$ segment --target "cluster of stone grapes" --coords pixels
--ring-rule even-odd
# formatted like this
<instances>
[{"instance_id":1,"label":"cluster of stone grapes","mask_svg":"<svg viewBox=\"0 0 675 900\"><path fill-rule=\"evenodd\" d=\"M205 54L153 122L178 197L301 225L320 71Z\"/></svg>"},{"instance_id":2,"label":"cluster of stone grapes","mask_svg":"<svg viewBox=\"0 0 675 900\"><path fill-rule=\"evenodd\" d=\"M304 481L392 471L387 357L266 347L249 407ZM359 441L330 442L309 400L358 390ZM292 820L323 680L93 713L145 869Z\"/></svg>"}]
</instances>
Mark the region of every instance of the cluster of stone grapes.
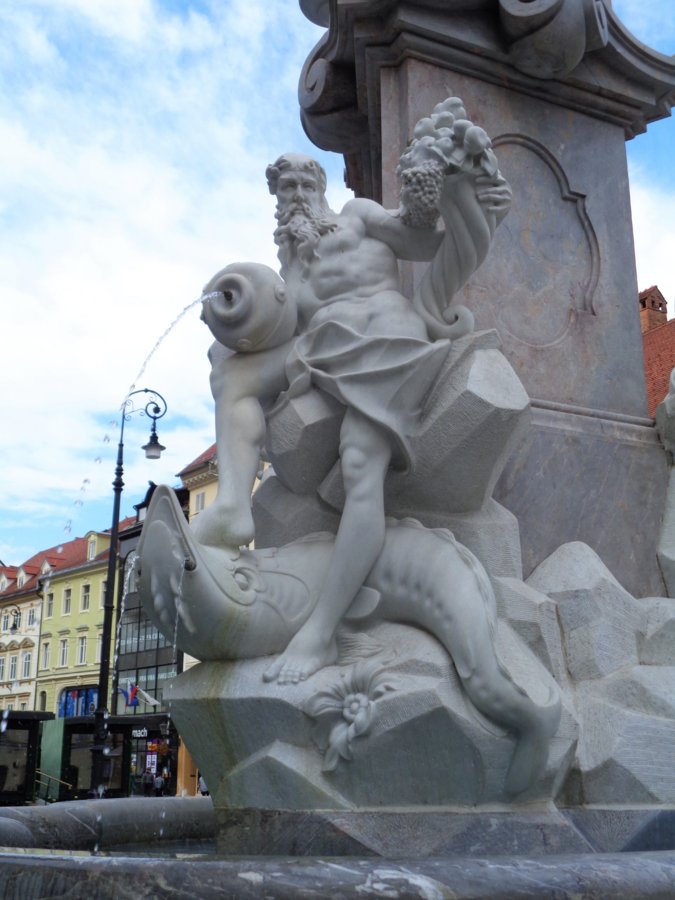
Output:
<instances>
[{"instance_id":1,"label":"cluster of stone grapes","mask_svg":"<svg viewBox=\"0 0 675 900\"><path fill-rule=\"evenodd\" d=\"M441 161L429 160L401 172L401 217L404 223L413 227L433 227L438 219L439 213L438 206L444 178L446 173L446 167Z\"/></svg>"},{"instance_id":2,"label":"cluster of stone grapes","mask_svg":"<svg viewBox=\"0 0 675 900\"><path fill-rule=\"evenodd\" d=\"M415 126L413 139L401 158L397 170L401 183L401 201L400 216L405 223L417 227L433 227L439 216L438 206L444 178L447 174L463 172L473 176L483 173L493 176L497 173L497 160L491 148L491 142L485 131L466 118L466 111L461 100L456 97L450 97L435 106L430 116L421 119Z\"/></svg>"}]
</instances>

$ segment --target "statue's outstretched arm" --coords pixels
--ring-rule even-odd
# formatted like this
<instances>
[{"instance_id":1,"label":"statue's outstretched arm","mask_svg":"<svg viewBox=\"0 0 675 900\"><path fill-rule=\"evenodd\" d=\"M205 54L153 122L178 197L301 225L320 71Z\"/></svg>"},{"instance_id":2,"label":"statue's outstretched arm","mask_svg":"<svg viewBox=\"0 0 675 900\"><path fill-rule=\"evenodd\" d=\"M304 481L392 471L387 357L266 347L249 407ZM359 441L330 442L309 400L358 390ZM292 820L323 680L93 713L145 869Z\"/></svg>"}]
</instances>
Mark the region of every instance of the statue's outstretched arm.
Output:
<instances>
[{"instance_id":1,"label":"statue's outstretched arm","mask_svg":"<svg viewBox=\"0 0 675 900\"><path fill-rule=\"evenodd\" d=\"M229 266L217 274L204 289L202 316L217 339L209 354L212 366L210 381L215 404L216 452L218 467L218 491L215 501L194 520L194 533L200 542L214 546L237 547L250 542L255 537L251 509L251 496L260 463L260 456L266 429L262 403L274 398L287 387L285 361L292 341L298 313L280 277L268 267L252 263L242 263Z\"/></svg>"}]
</instances>

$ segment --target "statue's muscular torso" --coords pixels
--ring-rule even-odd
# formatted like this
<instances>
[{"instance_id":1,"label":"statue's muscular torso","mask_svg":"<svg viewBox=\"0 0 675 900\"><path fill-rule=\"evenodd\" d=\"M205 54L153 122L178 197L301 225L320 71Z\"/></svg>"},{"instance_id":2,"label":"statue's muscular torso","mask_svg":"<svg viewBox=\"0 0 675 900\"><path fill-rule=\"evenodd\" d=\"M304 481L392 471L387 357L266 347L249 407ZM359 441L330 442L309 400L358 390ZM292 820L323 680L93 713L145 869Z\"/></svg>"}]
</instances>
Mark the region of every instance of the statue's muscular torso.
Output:
<instances>
[{"instance_id":1,"label":"statue's muscular torso","mask_svg":"<svg viewBox=\"0 0 675 900\"><path fill-rule=\"evenodd\" d=\"M409 302L399 291L399 274L396 254L383 239L369 235L368 213L376 206L357 201L348 204L335 218L336 228L322 237L317 247L317 256L307 270L296 258L286 270L285 279L297 302L299 315L299 328L301 332L327 321L337 321L350 326L360 333L399 335L427 339L426 329Z\"/></svg>"}]
</instances>

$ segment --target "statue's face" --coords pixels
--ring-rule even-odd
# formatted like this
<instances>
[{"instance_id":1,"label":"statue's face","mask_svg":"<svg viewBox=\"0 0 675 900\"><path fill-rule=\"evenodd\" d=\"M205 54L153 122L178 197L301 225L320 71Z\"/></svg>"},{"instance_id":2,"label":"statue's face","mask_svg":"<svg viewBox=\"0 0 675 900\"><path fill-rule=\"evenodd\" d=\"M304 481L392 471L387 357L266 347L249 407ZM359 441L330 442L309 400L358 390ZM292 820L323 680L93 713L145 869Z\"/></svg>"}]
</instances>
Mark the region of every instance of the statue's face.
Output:
<instances>
[{"instance_id":1,"label":"statue's face","mask_svg":"<svg viewBox=\"0 0 675 900\"><path fill-rule=\"evenodd\" d=\"M277 185L276 194L279 207L285 211L297 204L300 208L305 204L317 215L321 213L323 199L319 179L311 171L289 169L280 174Z\"/></svg>"}]
</instances>

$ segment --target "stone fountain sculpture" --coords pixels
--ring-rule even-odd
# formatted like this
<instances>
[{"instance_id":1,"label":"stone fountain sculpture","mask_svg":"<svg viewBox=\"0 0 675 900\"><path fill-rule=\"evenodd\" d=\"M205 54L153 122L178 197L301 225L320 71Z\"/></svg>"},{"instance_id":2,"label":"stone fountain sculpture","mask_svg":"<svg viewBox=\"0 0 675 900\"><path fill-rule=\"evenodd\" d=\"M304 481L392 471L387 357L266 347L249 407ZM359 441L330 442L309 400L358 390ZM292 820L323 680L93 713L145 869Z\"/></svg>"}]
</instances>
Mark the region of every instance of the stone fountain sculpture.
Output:
<instances>
[{"instance_id":1,"label":"stone fountain sculpture","mask_svg":"<svg viewBox=\"0 0 675 900\"><path fill-rule=\"evenodd\" d=\"M494 331L474 332L471 312L457 301L458 291L486 258L494 233L508 211L512 196L486 132L469 120L461 99L450 96L420 121L399 163L400 207L390 212L372 200L354 199L337 214L325 202L326 173L314 159L289 152L267 168L268 187L276 197L280 274L255 263L232 263L214 276L203 290L203 318L217 340L210 350L219 478L218 499L188 527L170 489L156 490L138 549L137 582L147 612L162 632L202 662L174 680L167 693L178 726L206 778L225 835L248 813L394 811L539 803L540 810L561 794L603 803L608 776L621 772L628 802L675 800L675 787L666 775L637 763L630 736L636 724L630 696L647 696L638 724L663 743L675 724L664 686L675 671L660 634L675 622L675 605L664 597L642 607L624 591L588 546L565 544L523 581L517 519L491 496L510 454L528 428L529 400ZM428 266L408 299L401 293L398 260L427 260ZM606 712L619 694L625 696L625 721L608 723ZM359 835L360 846L391 849L378 827L380 837ZM251 500L262 456L271 464ZM255 840L239 849L260 850Z\"/></svg>"}]
</instances>

